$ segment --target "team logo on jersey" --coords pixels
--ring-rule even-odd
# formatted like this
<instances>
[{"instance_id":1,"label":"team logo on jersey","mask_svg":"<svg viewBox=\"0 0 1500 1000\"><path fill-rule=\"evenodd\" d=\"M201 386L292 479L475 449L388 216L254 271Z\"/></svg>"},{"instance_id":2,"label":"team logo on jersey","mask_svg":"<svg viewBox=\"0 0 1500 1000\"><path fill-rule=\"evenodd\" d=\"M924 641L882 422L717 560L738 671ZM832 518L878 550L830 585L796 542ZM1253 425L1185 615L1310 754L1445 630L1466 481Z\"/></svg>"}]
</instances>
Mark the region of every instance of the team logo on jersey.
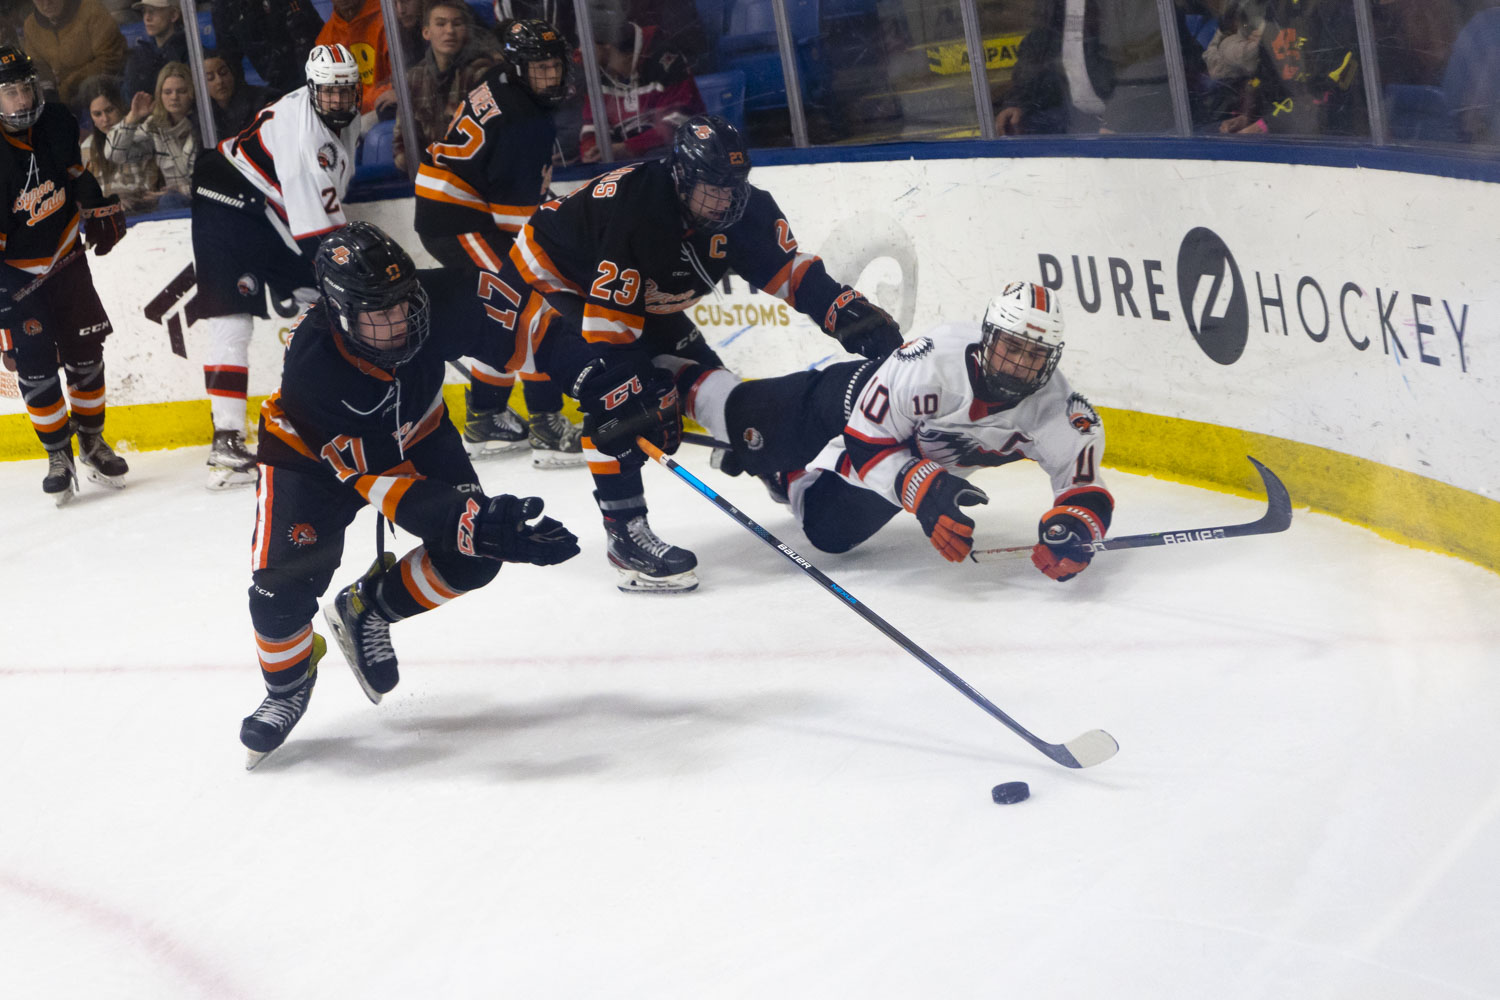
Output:
<instances>
[{"instance_id":1,"label":"team logo on jersey","mask_svg":"<svg viewBox=\"0 0 1500 1000\"><path fill-rule=\"evenodd\" d=\"M645 305L647 312L658 314L680 312L696 304L703 297L694 290L674 294L662 292L653 279L647 278L645 293Z\"/></svg>"},{"instance_id":2,"label":"team logo on jersey","mask_svg":"<svg viewBox=\"0 0 1500 1000\"><path fill-rule=\"evenodd\" d=\"M909 341L901 345L895 352L897 358L907 361L916 361L931 353L934 349L934 343L930 337L922 337L915 340Z\"/></svg>"},{"instance_id":3,"label":"team logo on jersey","mask_svg":"<svg viewBox=\"0 0 1500 1000\"><path fill-rule=\"evenodd\" d=\"M240 295L248 297L258 294L260 287L258 278L254 274L246 273L239 277L236 284L237 290Z\"/></svg>"},{"instance_id":4,"label":"team logo on jersey","mask_svg":"<svg viewBox=\"0 0 1500 1000\"><path fill-rule=\"evenodd\" d=\"M23 322L22 330L24 334L34 336L42 333L42 325L39 320L32 318L28 318Z\"/></svg>"},{"instance_id":5,"label":"team logo on jersey","mask_svg":"<svg viewBox=\"0 0 1500 1000\"><path fill-rule=\"evenodd\" d=\"M751 450L759 450L765 447L765 441L763 436L755 427L747 427L742 434L742 438L746 445Z\"/></svg>"},{"instance_id":6,"label":"team logo on jersey","mask_svg":"<svg viewBox=\"0 0 1500 1000\"><path fill-rule=\"evenodd\" d=\"M317 532L311 524L305 523L293 523L288 530L288 539L294 546L301 547L311 546L317 542Z\"/></svg>"},{"instance_id":7,"label":"team logo on jersey","mask_svg":"<svg viewBox=\"0 0 1500 1000\"><path fill-rule=\"evenodd\" d=\"M1092 432L1094 428L1100 425L1101 421L1096 411L1084 396L1074 391L1069 397L1067 404L1067 414L1069 422L1080 434L1087 434Z\"/></svg>"},{"instance_id":8,"label":"team logo on jersey","mask_svg":"<svg viewBox=\"0 0 1500 1000\"><path fill-rule=\"evenodd\" d=\"M333 170L339 163L339 149L333 142L324 142L317 151L317 163L322 170Z\"/></svg>"},{"instance_id":9,"label":"team logo on jersey","mask_svg":"<svg viewBox=\"0 0 1500 1000\"><path fill-rule=\"evenodd\" d=\"M63 207L66 200L66 190L58 188L50 179L35 187L26 189L14 200L13 211L28 213L27 226L34 227L46 218Z\"/></svg>"}]
</instances>

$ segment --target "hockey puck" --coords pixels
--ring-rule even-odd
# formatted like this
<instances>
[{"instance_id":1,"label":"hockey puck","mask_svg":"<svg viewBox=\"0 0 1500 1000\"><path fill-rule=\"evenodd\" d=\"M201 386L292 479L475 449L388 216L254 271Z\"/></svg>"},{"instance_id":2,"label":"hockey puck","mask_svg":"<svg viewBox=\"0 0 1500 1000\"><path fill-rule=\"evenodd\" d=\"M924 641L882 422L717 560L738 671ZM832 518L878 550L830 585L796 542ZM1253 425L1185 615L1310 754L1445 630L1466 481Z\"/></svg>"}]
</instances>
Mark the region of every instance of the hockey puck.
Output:
<instances>
[{"instance_id":1,"label":"hockey puck","mask_svg":"<svg viewBox=\"0 0 1500 1000\"><path fill-rule=\"evenodd\" d=\"M1000 783L992 788L992 798L995 803L1002 804L1014 804L1026 800L1029 796L1029 786L1024 782L1017 782Z\"/></svg>"}]
</instances>

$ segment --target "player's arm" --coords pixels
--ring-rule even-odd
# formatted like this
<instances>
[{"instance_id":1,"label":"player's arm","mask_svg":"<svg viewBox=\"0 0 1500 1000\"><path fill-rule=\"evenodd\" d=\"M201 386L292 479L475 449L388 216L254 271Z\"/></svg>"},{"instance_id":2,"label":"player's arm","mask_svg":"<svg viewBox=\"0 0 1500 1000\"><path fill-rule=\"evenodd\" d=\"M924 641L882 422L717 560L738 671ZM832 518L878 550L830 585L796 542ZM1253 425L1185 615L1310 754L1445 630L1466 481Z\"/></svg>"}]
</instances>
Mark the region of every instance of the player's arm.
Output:
<instances>
[{"instance_id":1,"label":"player's arm","mask_svg":"<svg viewBox=\"0 0 1500 1000\"><path fill-rule=\"evenodd\" d=\"M660 225L652 225L631 208L610 173L595 180L587 197L611 202L609 219L598 245L597 260L584 291L581 330L585 341L596 344L622 345L633 344L642 336L645 320L645 278L641 264L644 255L638 248L669 239Z\"/></svg>"},{"instance_id":2,"label":"player's arm","mask_svg":"<svg viewBox=\"0 0 1500 1000\"><path fill-rule=\"evenodd\" d=\"M125 217L118 195L105 196L97 180L82 164L76 143L69 142L68 146L73 152L73 162L66 167L72 179L83 225L86 246L100 256L107 254L126 233Z\"/></svg>"},{"instance_id":3,"label":"player's arm","mask_svg":"<svg viewBox=\"0 0 1500 1000\"><path fill-rule=\"evenodd\" d=\"M1054 494L1053 506L1039 518L1038 541L1032 552L1032 563L1048 576L1061 582L1071 579L1088 566L1094 553L1090 544L1104 539L1111 522L1115 501L1103 481L1104 430L1096 411L1080 394L1068 394L1066 403L1055 406L1035 435L1035 458L1049 474Z\"/></svg>"},{"instance_id":4,"label":"player's arm","mask_svg":"<svg viewBox=\"0 0 1500 1000\"><path fill-rule=\"evenodd\" d=\"M352 165L342 163L345 152L340 145L337 154L338 161L325 166L319 163L319 150L299 148L292 116L277 116L264 124L260 131L261 140L274 160L287 216L287 225L306 258L311 259L322 237L348 223L342 204L347 175L352 172Z\"/></svg>"}]
</instances>

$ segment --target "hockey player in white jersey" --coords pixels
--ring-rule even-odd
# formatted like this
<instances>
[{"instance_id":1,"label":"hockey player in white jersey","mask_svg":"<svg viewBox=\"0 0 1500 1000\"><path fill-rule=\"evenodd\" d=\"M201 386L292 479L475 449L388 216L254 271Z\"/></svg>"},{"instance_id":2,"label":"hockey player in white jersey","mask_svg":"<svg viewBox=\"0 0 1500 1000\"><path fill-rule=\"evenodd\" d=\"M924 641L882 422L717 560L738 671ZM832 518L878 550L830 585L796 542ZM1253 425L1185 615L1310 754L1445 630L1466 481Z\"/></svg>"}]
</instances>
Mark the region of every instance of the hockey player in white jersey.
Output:
<instances>
[{"instance_id":1,"label":"hockey player in white jersey","mask_svg":"<svg viewBox=\"0 0 1500 1000\"><path fill-rule=\"evenodd\" d=\"M306 84L260 111L245 130L200 156L193 175L192 237L198 294L188 308L189 320L205 319L211 333L204 368L214 427L207 486L212 490L255 482L257 462L244 446L249 344L254 317L267 318L267 291L278 300L312 301L316 298L312 261L321 237L347 223L342 203L352 176L359 133L360 80L358 64L345 45L315 45L306 62Z\"/></svg>"},{"instance_id":2,"label":"hockey player in white jersey","mask_svg":"<svg viewBox=\"0 0 1500 1000\"><path fill-rule=\"evenodd\" d=\"M985 492L965 479L979 469L1032 458L1050 477L1054 501L1041 516L1032 562L1049 577L1063 582L1085 569L1093 555L1088 543L1105 537L1114 504L1100 473L1105 437L1098 414L1057 369L1063 346L1063 325L1056 297L1040 285L1011 281L990 303L980 324L943 324L904 344L882 362L846 362L821 370L744 383L725 370L673 362L687 414L734 448L720 463L727 472L749 471L766 479L774 495L790 504L811 544L824 551L845 552L867 539L904 509L914 515L940 555L953 562L963 561L972 549L974 522L962 508L989 502Z\"/></svg>"}]
</instances>

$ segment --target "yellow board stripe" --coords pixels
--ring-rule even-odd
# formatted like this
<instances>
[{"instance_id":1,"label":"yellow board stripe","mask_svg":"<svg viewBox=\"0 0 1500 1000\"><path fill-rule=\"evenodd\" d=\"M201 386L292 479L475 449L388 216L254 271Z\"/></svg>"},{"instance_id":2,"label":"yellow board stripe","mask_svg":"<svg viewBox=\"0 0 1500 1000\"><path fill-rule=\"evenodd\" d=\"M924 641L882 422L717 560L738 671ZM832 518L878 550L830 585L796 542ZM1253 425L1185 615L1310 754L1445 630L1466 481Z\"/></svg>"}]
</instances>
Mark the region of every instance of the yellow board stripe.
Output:
<instances>
[{"instance_id":1,"label":"yellow board stripe","mask_svg":"<svg viewBox=\"0 0 1500 1000\"><path fill-rule=\"evenodd\" d=\"M1100 408L1109 434L1106 467L1249 497L1263 497L1262 484L1245 456L1253 454L1285 482L1295 507L1333 515L1406 545L1456 556L1500 573L1500 502L1424 477L1316 446L1222 426L1119 409ZM109 407L106 427L108 439L136 451L209 444L211 424L207 400ZM0 415L0 460L41 458L45 456L26 414ZM463 386L446 384L443 393L453 420L463 421ZM523 396L515 391L513 405L524 413ZM250 413L257 413L261 398L252 398ZM569 400L567 412L577 415L576 406Z\"/></svg>"}]
</instances>

